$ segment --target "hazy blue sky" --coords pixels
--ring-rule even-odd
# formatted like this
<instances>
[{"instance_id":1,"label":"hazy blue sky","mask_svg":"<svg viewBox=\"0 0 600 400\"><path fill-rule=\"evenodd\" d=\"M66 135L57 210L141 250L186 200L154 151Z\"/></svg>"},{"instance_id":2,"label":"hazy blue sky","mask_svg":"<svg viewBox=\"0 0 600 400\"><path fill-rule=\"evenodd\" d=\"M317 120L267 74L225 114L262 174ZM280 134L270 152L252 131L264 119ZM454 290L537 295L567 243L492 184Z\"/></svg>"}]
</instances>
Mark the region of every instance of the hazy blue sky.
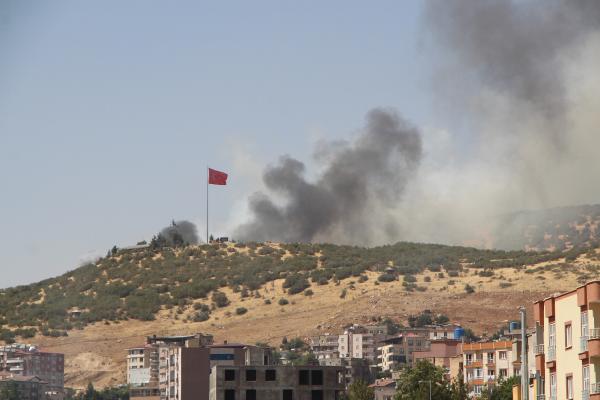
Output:
<instances>
[{"instance_id":1,"label":"hazy blue sky","mask_svg":"<svg viewBox=\"0 0 600 400\"><path fill-rule=\"evenodd\" d=\"M86 254L104 253L114 244L125 246L149 238L172 219L191 219L204 231L206 164L231 173L230 186L211 188L213 232L225 235L243 213L244 198L256 188L261 169L285 153L307 161L319 139L339 140L352 135L363 125L365 112L376 106L393 106L416 124L428 124L430 102L425 89L427 65L419 46L421 31L419 1L216 1L38 1L0 1L0 249L1 287L31 282L73 269Z\"/></svg>"}]
</instances>

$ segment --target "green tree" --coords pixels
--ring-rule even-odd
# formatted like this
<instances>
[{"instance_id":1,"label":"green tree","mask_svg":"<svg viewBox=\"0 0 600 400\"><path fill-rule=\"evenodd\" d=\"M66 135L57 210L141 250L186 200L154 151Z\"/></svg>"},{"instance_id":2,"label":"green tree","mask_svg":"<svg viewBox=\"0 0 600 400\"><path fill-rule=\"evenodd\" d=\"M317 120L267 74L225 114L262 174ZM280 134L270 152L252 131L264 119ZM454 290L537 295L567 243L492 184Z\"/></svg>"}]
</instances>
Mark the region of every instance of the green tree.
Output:
<instances>
[{"instance_id":1,"label":"green tree","mask_svg":"<svg viewBox=\"0 0 600 400\"><path fill-rule=\"evenodd\" d=\"M374 400L374 392L373 388L369 387L365 381L359 379L353 382L349 387L347 396L348 400Z\"/></svg>"},{"instance_id":2,"label":"green tree","mask_svg":"<svg viewBox=\"0 0 600 400\"><path fill-rule=\"evenodd\" d=\"M397 384L397 392L394 400L429 400L429 393L431 383L431 398L438 400L452 400L452 394L450 386L444 376L445 372L443 368L434 365L428 361L424 360L418 360L414 367L406 370L401 376Z\"/></svg>"},{"instance_id":3,"label":"green tree","mask_svg":"<svg viewBox=\"0 0 600 400\"><path fill-rule=\"evenodd\" d=\"M453 400L468 400L468 392L467 387L464 381L464 377L461 370L456 378L452 381L451 388L451 393L452 391L451 398Z\"/></svg>"},{"instance_id":4,"label":"green tree","mask_svg":"<svg viewBox=\"0 0 600 400\"><path fill-rule=\"evenodd\" d=\"M481 400L512 400L512 394L513 386L520 383L520 377L514 376L504 380L500 380L496 386L491 387L487 390L482 393Z\"/></svg>"}]
</instances>

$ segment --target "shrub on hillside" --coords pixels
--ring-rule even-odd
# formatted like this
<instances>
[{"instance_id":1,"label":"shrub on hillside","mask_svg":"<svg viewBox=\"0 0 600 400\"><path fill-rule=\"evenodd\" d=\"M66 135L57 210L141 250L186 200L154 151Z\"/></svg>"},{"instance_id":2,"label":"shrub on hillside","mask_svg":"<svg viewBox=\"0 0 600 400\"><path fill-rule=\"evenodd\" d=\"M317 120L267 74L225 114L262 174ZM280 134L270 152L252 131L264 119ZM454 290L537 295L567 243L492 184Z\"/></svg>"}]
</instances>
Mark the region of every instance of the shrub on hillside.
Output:
<instances>
[{"instance_id":1,"label":"shrub on hillside","mask_svg":"<svg viewBox=\"0 0 600 400\"><path fill-rule=\"evenodd\" d=\"M242 307L237 307L235 313L236 311L236 315L242 315L246 314L248 310L246 308Z\"/></svg>"},{"instance_id":2,"label":"shrub on hillside","mask_svg":"<svg viewBox=\"0 0 600 400\"><path fill-rule=\"evenodd\" d=\"M230 302L225 293L218 291L214 291L212 295L212 301L217 307L222 308L227 306L231 303Z\"/></svg>"},{"instance_id":3,"label":"shrub on hillside","mask_svg":"<svg viewBox=\"0 0 600 400\"><path fill-rule=\"evenodd\" d=\"M396 280L396 276L392 274L388 273L384 273L378 276L378 281L383 282L391 282Z\"/></svg>"},{"instance_id":4,"label":"shrub on hillside","mask_svg":"<svg viewBox=\"0 0 600 400\"><path fill-rule=\"evenodd\" d=\"M197 313L196 313L193 318L194 322L202 322L207 321L210 317L210 312L206 311L201 311Z\"/></svg>"},{"instance_id":5,"label":"shrub on hillside","mask_svg":"<svg viewBox=\"0 0 600 400\"><path fill-rule=\"evenodd\" d=\"M287 299L283 298L281 298L282 299L279 299L278 303L281 307L282 306L289 304L289 301Z\"/></svg>"}]
</instances>

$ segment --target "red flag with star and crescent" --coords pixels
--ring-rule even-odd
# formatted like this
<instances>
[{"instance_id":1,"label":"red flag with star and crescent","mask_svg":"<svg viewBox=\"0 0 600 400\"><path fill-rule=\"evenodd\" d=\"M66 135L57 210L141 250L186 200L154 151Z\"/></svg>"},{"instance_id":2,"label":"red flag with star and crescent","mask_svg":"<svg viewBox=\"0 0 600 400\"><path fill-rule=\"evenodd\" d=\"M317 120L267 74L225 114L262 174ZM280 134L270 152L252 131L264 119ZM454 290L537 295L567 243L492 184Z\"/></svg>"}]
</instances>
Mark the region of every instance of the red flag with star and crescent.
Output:
<instances>
[{"instance_id":1,"label":"red flag with star and crescent","mask_svg":"<svg viewBox=\"0 0 600 400\"><path fill-rule=\"evenodd\" d=\"M208 182L209 184L218 185L226 185L227 183L228 174L211 168L209 168L208 171L209 177Z\"/></svg>"}]
</instances>

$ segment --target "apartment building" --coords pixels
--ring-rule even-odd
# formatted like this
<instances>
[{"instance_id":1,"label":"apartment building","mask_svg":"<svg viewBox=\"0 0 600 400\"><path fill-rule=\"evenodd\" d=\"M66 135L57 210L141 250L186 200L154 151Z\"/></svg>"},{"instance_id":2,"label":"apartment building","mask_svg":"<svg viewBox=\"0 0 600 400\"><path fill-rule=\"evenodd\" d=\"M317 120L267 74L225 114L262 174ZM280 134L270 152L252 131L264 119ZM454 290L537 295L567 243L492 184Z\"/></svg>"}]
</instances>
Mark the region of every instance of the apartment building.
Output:
<instances>
[{"instance_id":1,"label":"apartment building","mask_svg":"<svg viewBox=\"0 0 600 400\"><path fill-rule=\"evenodd\" d=\"M213 335L199 333L192 335L166 336L157 336L155 335L147 337L144 345L127 349L127 383L130 387L130 396L132 399L155 400L160 399L161 393L160 377L159 379L161 365L166 363L166 358L159 356L162 348L164 353L168 348L187 347L197 347L211 345L213 342ZM166 394L167 389L163 387L163 390Z\"/></svg>"},{"instance_id":2,"label":"apartment building","mask_svg":"<svg viewBox=\"0 0 600 400\"><path fill-rule=\"evenodd\" d=\"M463 367L462 347L462 343L457 340L445 339L447 340L438 340L430 342L430 349L423 351L413 351L413 364L420 360L425 360L437 366L444 368L446 372L446 378L450 380L458 376Z\"/></svg>"},{"instance_id":3,"label":"apartment building","mask_svg":"<svg viewBox=\"0 0 600 400\"><path fill-rule=\"evenodd\" d=\"M328 358L319 360L319 366L335 366L344 368L344 378L346 387L347 387L357 380L361 380L368 383L373 381L376 371L374 366L372 367L367 359L349 358Z\"/></svg>"},{"instance_id":4,"label":"apartment building","mask_svg":"<svg viewBox=\"0 0 600 400\"><path fill-rule=\"evenodd\" d=\"M46 396L47 388L47 383L36 376L24 376L17 374L4 372L0 372L0 393L6 390L14 389L19 400L45 400L52 397Z\"/></svg>"},{"instance_id":5,"label":"apartment building","mask_svg":"<svg viewBox=\"0 0 600 400\"><path fill-rule=\"evenodd\" d=\"M491 342L468 343L462 344L462 352L464 372L464 381L469 388L471 396L479 396L486 386L493 386L501 378L505 379L511 376L518 374L518 365L515 369L516 357L513 357L513 341L495 341Z\"/></svg>"},{"instance_id":6,"label":"apartment building","mask_svg":"<svg viewBox=\"0 0 600 400\"><path fill-rule=\"evenodd\" d=\"M185 336L148 337L146 346L128 349L128 376L130 388L130 398L137 400L208 400L209 386L209 377L212 366L221 366L266 365L273 363L271 349L235 343L214 344L212 335L196 334ZM140 370L148 371L140 374Z\"/></svg>"},{"instance_id":7,"label":"apartment building","mask_svg":"<svg viewBox=\"0 0 600 400\"><path fill-rule=\"evenodd\" d=\"M28 377L38 377L43 383L48 396L57 399L61 399L64 395L64 355L60 353L42 352L37 347L27 344L20 344L17 343L0 347L0 369L8 372L15 376Z\"/></svg>"},{"instance_id":8,"label":"apartment building","mask_svg":"<svg viewBox=\"0 0 600 400\"><path fill-rule=\"evenodd\" d=\"M345 388L343 376L344 370L338 367L294 366L214 366L210 375L210 400L340 400Z\"/></svg>"},{"instance_id":9,"label":"apartment building","mask_svg":"<svg viewBox=\"0 0 600 400\"><path fill-rule=\"evenodd\" d=\"M309 345L313 353L318 360L331 359L336 359L340 357L339 344L339 335L324 334L324 335L315 336L308 339Z\"/></svg>"},{"instance_id":10,"label":"apartment building","mask_svg":"<svg viewBox=\"0 0 600 400\"><path fill-rule=\"evenodd\" d=\"M540 381L538 394L550 400L569 399L600 400L600 281L593 281L565 293L554 295L534 303L534 315L536 326L535 368Z\"/></svg>"},{"instance_id":11,"label":"apartment building","mask_svg":"<svg viewBox=\"0 0 600 400\"><path fill-rule=\"evenodd\" d=\"M430 342L426 336L410 333L384 340L377 350L377 358L378 362L377 366L383 371L393 371L402 368L412 366L413 360L413 353L419 351L424 351L429 349Z\"/></svg>"}]
</instances>

